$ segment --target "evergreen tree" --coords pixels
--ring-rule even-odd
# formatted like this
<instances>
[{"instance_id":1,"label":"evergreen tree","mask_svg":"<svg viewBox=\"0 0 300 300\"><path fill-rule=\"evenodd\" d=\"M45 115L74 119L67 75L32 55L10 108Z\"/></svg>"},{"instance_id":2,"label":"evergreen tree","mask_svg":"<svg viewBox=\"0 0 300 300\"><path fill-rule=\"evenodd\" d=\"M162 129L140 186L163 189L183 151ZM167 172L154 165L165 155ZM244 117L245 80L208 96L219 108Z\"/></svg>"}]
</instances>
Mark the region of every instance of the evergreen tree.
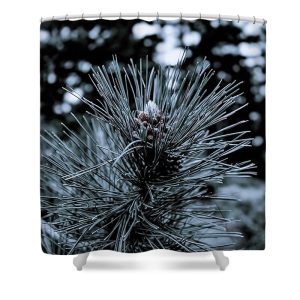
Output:
<instances>
[{"instance_id":1,"label":"evergreen tree","mask_svg":"<svg viewBox=\"0 0 300 300\"><path fill-rule=\"evenodd\" d=\"M235 129L246 121L239 121L221 128L217 126L244 107L231 109L240 95L238 83L234 82L224 85L220 82L212 89L207 89L207 84L214 74L207 61L198 62L192 72L183 72L182 65L185 59L185 54L175 67L148 67L148 58L136 64L132 61L122 70L115 56L110 67L101 66L94 69L90 77L101 98L92 101L78 95L71 89L67 90L89 106L89 111L82 117L73 115L81 130L75 131L63 124L66 139L62 139L58 134L46 131L42 138L47 145L42 156L41 175L42 243L45 253L72 254L103 249L109 249L124 252L137 252L160 248L189 252L228 249L234 245L234 238L241 237L241 233L229 231L226 226L233 222L218 206L218 202L236 200L231 195L217 196L211 191L211 184L222 184L224 178L235 176L241 177L253 175L255 166L249 161L235 162L231 159L233 153L251 145L251 138L247 138L248 131Z\"/></svg>"}]
</instances>

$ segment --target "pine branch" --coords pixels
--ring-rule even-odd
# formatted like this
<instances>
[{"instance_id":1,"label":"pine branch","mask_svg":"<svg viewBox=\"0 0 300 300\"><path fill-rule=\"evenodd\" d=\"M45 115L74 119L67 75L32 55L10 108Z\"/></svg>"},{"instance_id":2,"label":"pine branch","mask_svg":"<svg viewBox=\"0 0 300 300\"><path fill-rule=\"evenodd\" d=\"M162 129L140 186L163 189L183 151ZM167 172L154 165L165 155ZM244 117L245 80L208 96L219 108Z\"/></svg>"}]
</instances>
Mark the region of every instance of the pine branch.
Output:
<instances>
[{"instance_id":1,"label":"pine branch","mask_svg":"<svg viewBox=\"0 0 300 300\"><path fill-rule=\"evenodd\" d=\"M231 196L217 197L209 192L209 186L213 183L221 184L226 177L236 176L241 177L255 175L255 166L249 161L234 163L229 161L228 156L246 147L251 146L251 139L246 137L248 131L234 130L245 122L241 121L215 129L217 124L221 124L246 106L234 110L233 108L239 95L239 83L234 82L223 86L221 81L211 90L207 86L214 74L205 61L197 63L192 73L185 73L182 68L185 57L182 57L176 67L154 67L148 70L148 58L137 65L132 61L126 68L121 69L115 56L111 67L107 68L103 66L94 69L90 77L101 98L93 101L80 96L72 89L67 90L86 104L91 109L85 116L79 117L73 116L81 131L75 132L63 124L65 139L60 139L57 134L46 131L42 138L51 154L42 156L41 181L43 220L55 233L45 243L47 252L56 251L48 243L60 240L61 253L70 254L102 249L108 249L125 252L137 252L160 248L184 251L204 251L232 247L235 238L242 237L240 233L227 231L227 225L235 221L224 217L217 205L217 201L236 201Z\"/></svg>"}]
</instances>

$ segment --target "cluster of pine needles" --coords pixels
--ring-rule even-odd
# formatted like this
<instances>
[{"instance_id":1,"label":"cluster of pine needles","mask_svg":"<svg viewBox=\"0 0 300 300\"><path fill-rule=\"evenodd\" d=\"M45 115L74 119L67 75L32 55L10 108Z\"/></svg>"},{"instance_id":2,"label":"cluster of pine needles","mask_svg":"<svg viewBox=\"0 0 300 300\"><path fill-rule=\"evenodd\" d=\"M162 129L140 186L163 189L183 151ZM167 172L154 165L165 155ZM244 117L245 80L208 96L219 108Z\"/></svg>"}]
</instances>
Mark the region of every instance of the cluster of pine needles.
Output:
<instances>
[{"instance_id":1,"label":"cluster of pine needles","mask_svg":"<svg viewBox=\"0 0 300 300\"><path fill-rule=\"evenodd\" d=\"M45 252L55 254L74 254L104 249L130 253L158 249L165 249L189 252L225 249L234 246L236 238L241 238L241 233L228 230L228 225L235 221L219 208L220 201L236 201L232 195L216 195L210 192L210 186L221 184L226 177L244 177L253 175L255 166L249 161L233 163L227 158L242 148L251 146L251 138L247 137L248 131L237 129L244 121L228 124L230 117L245 106L233 109L240 94L239 83L234 82L224 85L221 81L213 88L206 88L214 73L206 60L197 63L191 71L183 71L184 54L176 66L149 66L148 57L136 64L131 60L129 64L121 68L116 56L108 67L103 66L94 68L90 77L99 94L99 99L88 100L69 88L67 90L87 105L88 111L82 116L72 115L78 126L76 130L62 124L62 134L46 131L42 134L43 149L41 161L42 248ZM227 125L222 126L225 120Z\"/></svg>"}]
</instances>

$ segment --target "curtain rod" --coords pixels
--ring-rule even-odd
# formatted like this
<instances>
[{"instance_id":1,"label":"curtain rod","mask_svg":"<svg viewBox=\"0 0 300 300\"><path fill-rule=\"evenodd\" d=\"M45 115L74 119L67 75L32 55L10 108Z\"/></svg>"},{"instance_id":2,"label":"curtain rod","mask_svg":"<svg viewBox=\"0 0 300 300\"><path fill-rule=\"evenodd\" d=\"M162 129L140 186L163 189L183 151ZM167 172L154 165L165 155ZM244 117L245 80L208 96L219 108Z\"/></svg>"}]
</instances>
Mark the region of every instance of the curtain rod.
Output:
<instances>
[{"instance_id":1,"label":"curtain rod","mask_svg":"<svg viewBox=\"0 0 300 300\"><path fill-rule=\"evenodd\" d=\"M158 20L160 18L176 18L183 19L183 18L187 19L191 18L195 19L216 20L236 21L240 22L241 21L252 22L253 24L258 23L262 23L264 26L267 22L265 19L261 18L240 16L241 15L224 15L218 14L186 13L139 13L141 12L135 13L100 13L98 14L83 14L85 13L80 14L68 15L68 14L61 16L56 16L41 18L41 22L52 21L56 20L61 21L67 20L90 19L96 19L115 18L119 19L130 18L154 18Z\"/></svg>"}]
</instances>

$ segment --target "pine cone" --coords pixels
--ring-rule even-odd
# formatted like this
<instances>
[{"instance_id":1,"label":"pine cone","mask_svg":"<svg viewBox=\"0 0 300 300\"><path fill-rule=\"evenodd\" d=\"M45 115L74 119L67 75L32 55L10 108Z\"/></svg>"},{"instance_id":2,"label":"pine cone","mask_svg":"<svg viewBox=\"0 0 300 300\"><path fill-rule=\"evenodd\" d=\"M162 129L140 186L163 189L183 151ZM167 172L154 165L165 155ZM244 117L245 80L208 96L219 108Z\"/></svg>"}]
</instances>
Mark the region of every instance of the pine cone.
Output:
<instances>
[{"instance_id":1,"label":"pine cone","mask_svg":"<svg viewBox=\"0 0 300 300\"><path fill-rule=\"evenodd\" d=\"M160 138L163 139L167 131L165 124L165 118L162 113L159 109L157 105L151 100L149 100L145 107L145 111L138 111L137 116L135 119L139 129L143 130L147 129L147 143L152 146L147 147L147 150L144 157L145 162L144 165L150 167L147 176L148 179L154 180L158 180L163 177L168 177L173 175L177 173L181 167L181 163L182 159L178 155L165 153L161 153L157 165L154 160L157 156L155 152L154 142L161 134Z\"/></svg>"}]
</instances>

